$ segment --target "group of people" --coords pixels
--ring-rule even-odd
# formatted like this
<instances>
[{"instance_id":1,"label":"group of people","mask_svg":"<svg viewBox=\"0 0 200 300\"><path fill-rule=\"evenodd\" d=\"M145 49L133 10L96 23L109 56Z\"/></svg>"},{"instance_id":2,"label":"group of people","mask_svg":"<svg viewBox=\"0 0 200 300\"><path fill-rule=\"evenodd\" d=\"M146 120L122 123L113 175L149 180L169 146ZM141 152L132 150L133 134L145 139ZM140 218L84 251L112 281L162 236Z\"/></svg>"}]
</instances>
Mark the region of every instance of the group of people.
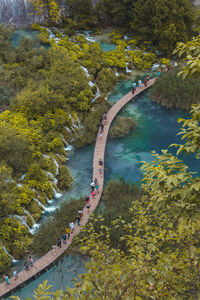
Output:
<instances>
[{"instance_id":1,"label":"group of people","mask_svg":"<svg viewBox=\"0 0 200 300\"><path fill-rule=\"evenodd\" d=\"M65 231L62 235L62 239L58 237L57 244L58 245L53 245L53 247L52 247L54 255L56 255L56 251L57 247L61 248L63 243L63 245L67 245L67 240L69 240L70 236L73 232L75 227L75 225L73 221L71 221ZM90 186L91 188L90 195L86 195L85 199L86 203L85 205L89 214L90 204L90 199L94 200L97 193L99 193L99 184L97 178L95 178L95 179L91 181ZM24 263L24 269L28 272L29 268L33 267L33 259L30 255L29 260L29 264L27 260ZM107 123L107 115L106 113L103 115L103 119L100 126L100 133L102 137L102 134L104 129L104 125L108 124ZM80 209L77 211L76 222L78 226L80 226L80 222L83 215L83 211L84 210ZM103 164L104 164L101 158L100 159L98 164L99 166L99 171L101 177L103 174ZM5 274L3 277L5 281L9 286L10 282L8 274ZM18 273L14 268L13 270L13 275L15 279L16 281L18 277Z\"/></svg>"},{"instance_id":2,"label":"group of people","mask_svg":"<svg viewBox=\"0 0 200 300\"><path fill-rule=\"evenodd\" d=\"M142 84L142 80L138 80L137 84L136 82L132 82L132 94L134 94L136 90L138 84L138 87L142 87L143 83ZM147 87L148 85L149 79L150 81L150 77L151 76L147 75L144 81L144 86Z\"/></svg>"},{"instance_id":3,"label":"group of people","mask_svg":"<svg viewBox=\"0 0 200 300\"><path fill-rule=\"evenodd\" d=\"M29 257L29 264L27 260L25 260L24 264L24 268L26 271L30 270L28 269L33 267L33 259L30 255ZM8 284L6 285L10 285L11 283L9 279L8 273L7 275L6 273L3 277L5 281ZM16 281L18 278L18 271L15 269L13 269L13 276Z\"/></svg>"}]
</instances>

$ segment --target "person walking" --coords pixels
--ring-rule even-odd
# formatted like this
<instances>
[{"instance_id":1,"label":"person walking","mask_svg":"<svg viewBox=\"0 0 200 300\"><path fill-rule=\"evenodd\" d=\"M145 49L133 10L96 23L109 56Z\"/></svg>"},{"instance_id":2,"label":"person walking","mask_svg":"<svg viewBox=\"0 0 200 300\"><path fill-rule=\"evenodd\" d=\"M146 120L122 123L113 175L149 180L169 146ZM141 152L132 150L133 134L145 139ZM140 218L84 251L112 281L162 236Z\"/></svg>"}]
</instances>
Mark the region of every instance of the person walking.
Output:
<instances>
[{"instance_id":1,"label":"person walking","mask_svg":"<svg viewBox=\"0 0 200 300\"><path fill-rule=\"evenodd\" d=\"M146 79L145 78L144 85L146 87L147 87L147 83L148 83Z\"/></svg>"},{"instance_id":2,"label":"person walking","mask_svg":"<svg viewBox=\"0 0 200 300\"><path fill-rule=\"evenodd\" d=\"M83 210L81 209L78 210L78 215L79 215L81 219L83 215Z\"/></svg>"},{"instance_id":3,"label":"person walking","mask_svg":"<svg viewBox=\"0 0 200 300\"><path fill-rule=\"evenodd\" d=\"M93 191L95 190L91 191L91 197L94 201L95 195L95 191Z\"/></svg>"},{"instance_id":4,"label":"person walking","mask_svg":"<svg viewBox=\"0 0 200 300\"><path fill-rule=\"evenodd\" d=\"M69 226L71 230L70 234L72 234L74 230L74 223L72 222L70 222Z\"/></svg>"},{"instance_id":5,"label":"person walking","mask_svg":"<svg viewBox=\"0 0 200 300\"><path fill-rule=\"evenodd\" d=\"M57 241L57 246L61 248L62 247L61 240L59 237Z\"/></svg>"},{"instance_id":6,"label":"person walking","mask_svg":"<svg viewBox=\"0 0 200 300\"><path fill-rule=\"evenodd\" d=\"M66 243L67 238L66 233L63 233L62 237L63 243L63 244L67 244Z\"/></svg>"},{"instance_id":7,"label":"person walking","mask_svg":"<svg viewBox=\"0 0 200 300\"><path fill-rule=\"evenodd\" d=\"M107 115L108 114L104 113L103 118L104 125L108 124L107 123Z\"/></svg>"},{"instance_id":8,"label":"person walking","mask_svg":"<svg viewBox=\"0 0 200 300\"><path fill-rule=\"evenodd\" d=\"M100 140L102 140L103 132L101 129L99 133Z\"/></svg>"},{"instance_id":9,"label":"person walking","mask_svg":"<svg viewBox=\"0 0 200 300\"><path fill-rule=\"evenodd\" d=\"M24 268L27 272L29 270L29 266L26 260L24 263Z\"/></svg>"},{"instance_id":10,"label":"person walking","mask_svg":"<svg viewBox=\"0 0 200 300\"><path fill-rule=\"evenodd\" d=\"M99 165L99 171L101 177L103 174L103 167Z\"/></svg>"},{"instance_id":11,"label":"person walking","mask_svg":"<svg viewBox=\"0 0 200 300\"><path fill-rule=\"evenodd\" d=\"M101 157L99 161L99 166L103 166L103 160L102 162Z\"/></svg>"},{"instance_id":12,"label":"person walking","mask_svg":"<svg viewBox=\"0 0 200 300\"><path fill-rule=\"evenodd\" d=\"M95 189L96 193L99 193L99 189L98 191L99 187L99 186L97 178L96 177L94 181L95 185Z\"/></svg>"},{"instance_id":13,"label":"person walking","mask_svg":"<svg viewBox=\"0 0 200 300\"><path fill-rule=\"evenodd\" d=\"M54 256L56 256L56 245L53 245L52 248Z\"/></svg>"},{"instance_id":14,"label":"person walking","mask_svg":"<svg viewBox=\"0 0 200 300\"><path fill-rule=\"evenodd\" d=\"M30 267L33 267L33 259L30 255L29 257L29 263Z\"/></svg>"},{"instance_id":15,"label":"person walking","mask_svg":"<svg viewBox=\"0 0 200 300\"><path fill-rule=\"evenodd\" d=\"M8 286L10 283L9 278L7 274L6 273L3 277L5 281L7 284Z\"/></svg>"},{"instance_id":16,"label":"person walking","mask_svg":"<svg viewBox=\"0 0 200 300\"><path fill-rule=\"evenodd\" d=\"M90 184L91 190L92 192L95 188L95 182L92 180Z\"/></svg>"},{"instance_id":17,"label":"person walking","mask_svg":"<svg viewBox=\"0 0 200 300\"><path fill-rule=\"evenodd\" d=\"M147 74L146 80L149 81L150 80L150 76L148 75Z\"/></svg>"},{"instance_id":18,"label":"person walking","mask_svg":"<svg viewBox=\"0 0 200 300\"><path fill-rule=\"evenodd\" d=\"M104 130L104 124L102 123L101 122L100 126L102 133Z\"/></svg>"},{"instance_id":19,"label":"person walking","mask_svg":"<svg viewBox=\"0 0 200 300\"><path fill-rule=\"evenodd\" d=\"M142 87L142 80L138 80L138 86L141 87Z\"/></svg>"},{"instance_id":20,"label":"person walking","mask_svg":"<svg viewBox=\"0 0 200 300\"><path fill-rule=\"evenodd\" d=\"M69 241L70 235L70 228L68 227L67 226L66 231L67 238Z\"/></svg>"},{"instance_id":21,"label":"person walking","mask_svg":"<svg viewBox=\"0 0 200 300\"><path fill-rule=\"evenodd\" d=\"M76 220L79 227L80 225L80 217L81 216L77 215Z\"/></svg>"},{"instance_id":22,"label":"person walking","mask_svg":"<svg viewBox=\"0 0 200 300\"><path fill-rule=\"evenodd\" d=\"M18 278L18 273L16 269L13 269L13 275L15 278L16 281Z\"/></svg>"}]
</instances>

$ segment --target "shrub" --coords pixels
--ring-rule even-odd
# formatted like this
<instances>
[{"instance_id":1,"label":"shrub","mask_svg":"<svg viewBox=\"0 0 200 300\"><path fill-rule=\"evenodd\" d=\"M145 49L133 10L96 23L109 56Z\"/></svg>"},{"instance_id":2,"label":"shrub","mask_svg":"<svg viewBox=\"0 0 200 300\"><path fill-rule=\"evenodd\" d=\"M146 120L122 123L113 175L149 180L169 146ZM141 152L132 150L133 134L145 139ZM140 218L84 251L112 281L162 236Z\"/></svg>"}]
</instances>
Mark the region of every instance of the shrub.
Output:
<instances>
[{"instance_id":1,"label":"shrub","mask_svg":"<svg viewBox=\"0 0 200 300\"><path fill-rule=\"evenodd\" d=\"M200 102L200 75L194 79L187 79L183 80L181 77L177 77L177 72L166 72L161 74L161 77L155 83L151 90L151 98L156 102L161 104L166 107L172 107L176 108L189 110L192 104L196 104Z\"/></svg>"},{"instance_id":2,"label":"shrub","mask_svg":"<svg viewBox=\"0 0 200 300\"><path fill-rule=\"evenodd\" d=\"M118 116L116 119L116 120L113 127L111 129L109 133L109 137L112 138L117 138L122 137L128 134L132 128L136 127L136 124L131 118L127 117L122 117Z\"/></svg>"}]
</instances>

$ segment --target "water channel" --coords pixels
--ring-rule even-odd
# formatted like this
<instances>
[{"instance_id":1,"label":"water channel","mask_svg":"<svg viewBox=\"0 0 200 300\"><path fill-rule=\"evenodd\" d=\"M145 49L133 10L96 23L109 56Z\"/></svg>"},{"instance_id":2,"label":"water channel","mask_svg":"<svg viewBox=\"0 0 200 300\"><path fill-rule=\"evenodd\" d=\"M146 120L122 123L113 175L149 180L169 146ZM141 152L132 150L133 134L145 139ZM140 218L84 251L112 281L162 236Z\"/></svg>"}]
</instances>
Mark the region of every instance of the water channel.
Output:
<instances>
[{"instance_id":1,"label":"water channel","mask_svg":"<svg viewBox=\"0 0 200 300\"><path fill-rule=\"evenodd\" d=\"M114 140L108 140L105 158L105 183L112 178L116 178L123 177L129 181L139 182L142 177L140 169L140 160L151 161L151 151L154 150L160 153L161 149L166 149L171 143L180 143L180 137L177 136L180 126L176 120L180 117L188 117L188 114L182 111L165 109L151 101L148 91L137 97L136 102L127 104L125 108L120 113L119 115L128 116L134 119L137 124L137 128L132 130L126 137ZM84 259L77 255L66 255L61 259L51 268L36 279L32 280L24 287L19 289L14 295L20 296L22 300L24 300L32 295L33 291L38 285L46 279L52 286L51 290L54 291L60 288L64 289L66 285L73 286L72 278L76 277L84 271ZM61 202L66 201L73 197L77 198L81 195L86 194L92 177L92 162L94 146L88 146L81 149L72 149L67 164L71 171L74 178L74 182L72 188L51 204L52 210L60 205ZM118 100L131 89L131 81L125 81L117 84L109 98L110 101L115 102ZM188 165L191 170L196 172L200 169L198 164L194 157L184 157L184 160ZM173 149L169 151L176 153ZM49 213L45 213L47 218Z\"/></svg>"}]
</instances>

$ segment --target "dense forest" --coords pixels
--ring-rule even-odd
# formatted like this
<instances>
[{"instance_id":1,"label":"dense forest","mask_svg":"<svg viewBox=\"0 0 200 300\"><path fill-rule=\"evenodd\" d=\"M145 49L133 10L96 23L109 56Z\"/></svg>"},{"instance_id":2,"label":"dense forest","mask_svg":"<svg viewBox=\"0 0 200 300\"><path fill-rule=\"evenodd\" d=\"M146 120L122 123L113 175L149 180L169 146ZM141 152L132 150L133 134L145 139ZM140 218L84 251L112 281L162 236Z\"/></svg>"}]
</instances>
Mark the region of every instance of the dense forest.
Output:
<instances>
[{"instance_id":1,"label":"dense forest","mask_svg":"<svg viewBox=\"0 0 200 300\"><path fill-rule=\"evenodd\" d=\"M41 17L41 24L33 24L31 29L39 31L39 38L35 41L25 38L14 48L12 41L13 28L0 24L0 105L1 109L0 122L0 272L4 272L11 264L11 258L7 252L17 259L30 251L32 243L31 226L40 219L45 204L54 196L56 190L63 191L70 187L73 179L66 165L67 152L65 147L70 143L78 147L93 143L103 114L112 106L105 100L117 81L128 76L125 69L129 68L141 72L149 71L154 63L165 66L170 65L170 60L179 57L182 69L162 74L152 90L152 99L166 106L191 110L191 120L178 120L183 123L181 131L185 144L176 146L179 152L195 153L199 159L199 105L191 107L193 103L199 104L199 37L190 41L193 35L197 36L199 32L199 10L191 0L145 0L98 0L67 0L64 6L54 0L32 0L33 7ZM121 214L122 218L114 219L107 194L113 183L108 184L104 199L109 209L108 214L103 216L102 227L98 225L98 215L96 221L92 220L83 236L82 251L92 257L92 262L87 267L88 273L83 275L81 283L77 283L75 289L66 291L67 297L85 299L86 293L91 292L91 299L98 296L102 299L126 299L133 296L140 300L142 296L169 299L198 299L199 289L199 220L197 213L199 209L200 189L199 177L194 177L187 167L179 158L165 151L160 155L154 153L153 163L143 163L144 183L141 189L121 183L115 187L124 191L121 207L115 214ZM88 41L83 34L83 30L91 30L100 35L105 29L109 31L109 41L115 44L116 49L103 53L99 43ZM129 120L118 119L111 133L114 137L127 133L129 129L121 127ZM37 235L34 250L43 254L50 246L37 250ZM55 226L51 226L53 233L61 224L55 219ZM49 38L49 26L54 34L54 38ZM112 273L112 284L107 278ZM57 217L61 219L62 215L57 211ZM120 227L120 235L117 239L117 231ZM96 278L91 276L96 269ZM131 212L125 217L125 210ZM46 233L47 227L40 228ZM181 76L188 77L184 82ZM109 229L111 219L113 228ZM103 295L107 289L107 296Z\"/></svg>"}]
</instances>

